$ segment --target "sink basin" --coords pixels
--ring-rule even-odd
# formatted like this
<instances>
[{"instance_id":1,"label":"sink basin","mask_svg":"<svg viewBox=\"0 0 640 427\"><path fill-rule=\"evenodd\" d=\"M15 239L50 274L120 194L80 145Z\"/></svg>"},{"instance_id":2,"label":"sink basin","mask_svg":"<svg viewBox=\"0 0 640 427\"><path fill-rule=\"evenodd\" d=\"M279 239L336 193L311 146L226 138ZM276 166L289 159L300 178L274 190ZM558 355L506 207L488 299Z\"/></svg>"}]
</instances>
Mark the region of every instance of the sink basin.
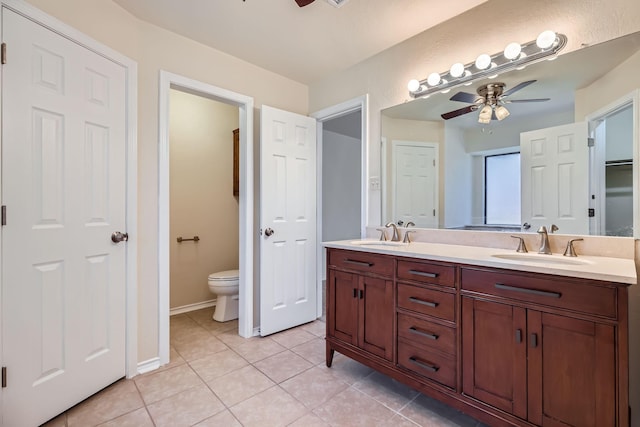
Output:
<instances>
[{"instance_id":1,"label":"sink basin","mask_svg":"<svg viewBox=\"0 0 640 427\"><path fill-rule=\"evenodd\" d=\"M590 261L578 258L567 257L555 255L534 254L526 253L506 253L504 254L493 254L492 257L504 260L506 260L538 264L569 265L587 265L592 263Z\"/></svg>"},{"instance_id":2,"label":"sink basin","mask_svg":"<svg viewBox=\"0 0 640 427\"><path fill-rule=\"evenodd\" d=\"M409 245L406 243L394 241L390 241L370 240L354 240L356 241L351 241L350 244L357 245L365 245L388 246L404 246Z\"/></svg>"}]
</instances>

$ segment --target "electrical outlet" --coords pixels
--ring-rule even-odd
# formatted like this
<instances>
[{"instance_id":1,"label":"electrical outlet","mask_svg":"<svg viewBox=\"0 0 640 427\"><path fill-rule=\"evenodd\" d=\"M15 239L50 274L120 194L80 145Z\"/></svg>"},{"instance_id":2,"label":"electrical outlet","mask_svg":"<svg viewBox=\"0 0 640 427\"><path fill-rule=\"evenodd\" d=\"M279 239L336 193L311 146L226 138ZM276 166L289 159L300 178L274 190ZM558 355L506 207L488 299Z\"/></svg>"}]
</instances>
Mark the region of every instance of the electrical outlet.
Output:
<instances>
[{"instance_id":1,"label":"electrical outlet","mask_svg":"<svg viewBox=\"0 0 640 427\"><path fill-rule=\"evenodd\" d=\"M370 177L370 190L380 190L380 181L379 177L375 176L371 176L373 177Z\"/></svg>"}]
</instances>

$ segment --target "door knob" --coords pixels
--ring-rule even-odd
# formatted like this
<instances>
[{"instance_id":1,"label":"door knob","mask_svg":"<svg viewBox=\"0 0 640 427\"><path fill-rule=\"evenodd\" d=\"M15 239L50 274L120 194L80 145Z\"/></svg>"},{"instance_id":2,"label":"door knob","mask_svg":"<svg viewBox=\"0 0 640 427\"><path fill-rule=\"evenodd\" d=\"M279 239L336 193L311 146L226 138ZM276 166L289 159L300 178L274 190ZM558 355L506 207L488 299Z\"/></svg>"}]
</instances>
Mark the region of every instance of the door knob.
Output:
<instances>
[{"instance_id":1,"label":"door knob","mask_svg":"<svg viewBox=\"0 0 640 427\"><path fill-rule=\"evenodd\" d=\"M122 233L118 231L112 233L111 238L112 242L117 243L124 241L128 241L128 233Z\"/></svg>"},{"instance_id":2,"label":"door knob","mask_svg":"<svg viewBox=\"0 0 640 427\"><path fill-rule=\"evenodd\" d=\"M265 235L268 237L273 235L274 234L274 230L270 228L267 228L265 231Z\"/></svg>"}]
</instances>

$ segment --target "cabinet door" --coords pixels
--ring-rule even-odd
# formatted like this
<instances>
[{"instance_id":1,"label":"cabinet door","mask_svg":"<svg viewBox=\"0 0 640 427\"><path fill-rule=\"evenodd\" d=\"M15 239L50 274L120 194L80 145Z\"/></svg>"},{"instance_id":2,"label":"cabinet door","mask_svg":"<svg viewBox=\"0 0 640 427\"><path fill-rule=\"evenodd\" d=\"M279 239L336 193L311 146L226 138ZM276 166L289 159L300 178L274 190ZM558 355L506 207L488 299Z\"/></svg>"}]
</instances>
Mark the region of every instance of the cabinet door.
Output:
<instances>
[{"instance_id":1,"label":"cabinet door","mask_svg":"<svg viewBox=\"0 0 640 427\"><path fill-rule=\"evenodd\" d=\"M354 345L358 345L358 341L357 337L358 331L358 300L357 296L359 291L358 275L333 270L329 270L328 293L327 303L328 331L329 335L346 342Z\"/></svg>"},{"instance_id":2,"label":"cabinet door","mask_svg":"<svg viewBox=\"0 0 640 427\"><path fill-rule=\"evenodd\" d=\"M387 359L392 360L394 304L393 297L393 281L376 278L362 277L360 279L359 302L359 346L363 349L369 352Z\"/></svg>"},{"instance_id":3,"label":"cabinet door","mask_svg":"<svg viewBox=\"0 0 640 427\"><path fill-rule=\"evenodd\" d=\"M526 313L525 309L503 304L478 300L464 297L462 303L462 343L463 393L522 418L527 417L527 361L525 336L526 332Z\"/></svg>"},{"instance_id":4,"label":"cabinet door","mask_svg":"<svg viewBox=\"0 0 640 427\"><path fill-rule=\"evenodd\" d=\"M535 424L545 426L554 426L607 427L616 425L616 400L615 327L607 325L529 310L527 314L528 318L529 364L529 421Z\"/></svg>"}]
</instances>

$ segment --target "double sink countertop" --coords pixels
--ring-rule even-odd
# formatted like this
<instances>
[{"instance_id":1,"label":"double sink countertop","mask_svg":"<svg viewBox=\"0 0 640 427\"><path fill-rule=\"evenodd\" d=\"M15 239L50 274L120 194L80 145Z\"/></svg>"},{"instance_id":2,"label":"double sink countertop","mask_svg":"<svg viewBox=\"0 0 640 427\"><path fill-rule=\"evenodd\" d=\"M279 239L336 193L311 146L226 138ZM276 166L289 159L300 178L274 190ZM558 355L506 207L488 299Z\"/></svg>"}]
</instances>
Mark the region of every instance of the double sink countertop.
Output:
<instances>
[{"instance_id":1,"label":"double sink countertop","mask_svg":"<svg viewBox=\"0 0 640 427\"><path fill-rule=\"evenodd\" d=\"M530 272L614 282L628 284L637 284L635 264L632 259L592 256L565 257L561 254L544 255L535 252L519 253L512 249L489 248L451 244L418 242L408 243L372 240L347 240L343 241L323 242L324 247L359 251L364 252L429 260Z\"/></svg>"}]
</instances>

